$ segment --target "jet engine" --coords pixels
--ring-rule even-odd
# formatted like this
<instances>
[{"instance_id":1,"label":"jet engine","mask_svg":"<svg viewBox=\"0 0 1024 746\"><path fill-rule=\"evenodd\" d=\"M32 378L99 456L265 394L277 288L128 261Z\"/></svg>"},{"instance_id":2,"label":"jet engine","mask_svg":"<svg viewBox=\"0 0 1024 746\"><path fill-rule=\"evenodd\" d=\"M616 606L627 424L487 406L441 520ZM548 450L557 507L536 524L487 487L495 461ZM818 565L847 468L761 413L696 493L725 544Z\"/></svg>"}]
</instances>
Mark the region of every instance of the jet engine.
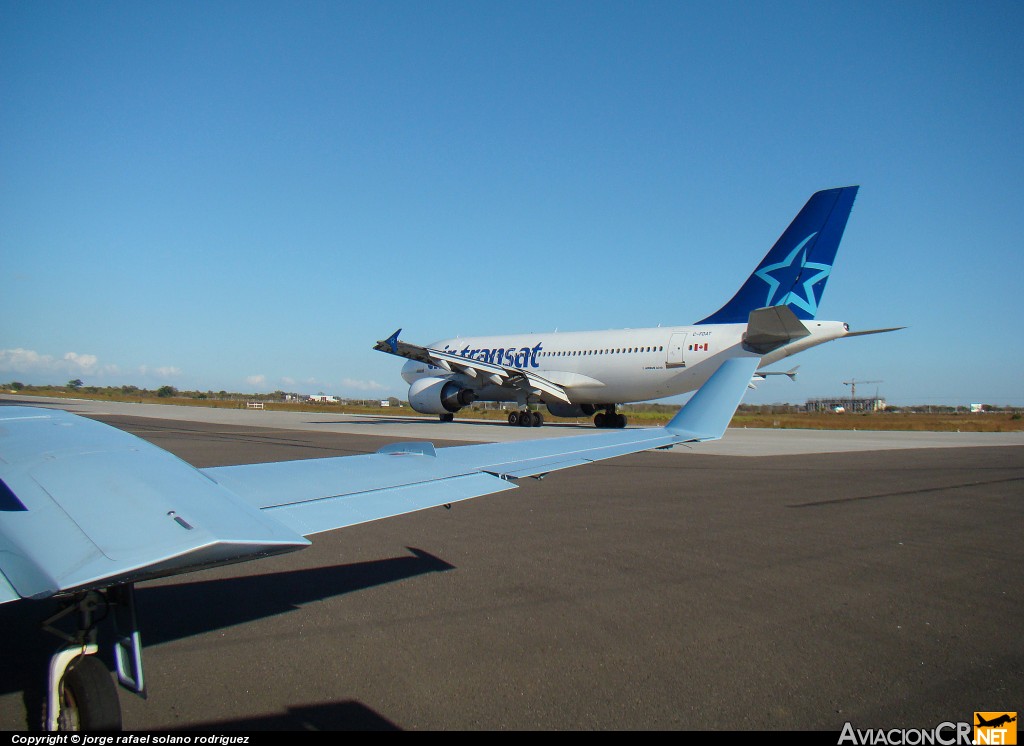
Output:
<instances>
[{"instance_id":1,"label":"jet engine","mask_svg":"<svg viewBox=\"0 0 1024 746\"><path fill-rule=\"evenodd\" d=\"M409 404L417 412L428 414L440 414L453 413L477 400L473 390L464 387L450 378L428 377L419 379L412 383L409 390Z\"/></svg>"},{"instance_id":2,"label":"jet engine","mask_svg":"<svg viewBox=\"0 0 1024 746\"><path fill-rule=\"evenodd\" d=\"M597 409L591 404L580 404L548 403L547 408L551 415L558 417L569 418L591 417Z\"/></svg>"}]
</instances>

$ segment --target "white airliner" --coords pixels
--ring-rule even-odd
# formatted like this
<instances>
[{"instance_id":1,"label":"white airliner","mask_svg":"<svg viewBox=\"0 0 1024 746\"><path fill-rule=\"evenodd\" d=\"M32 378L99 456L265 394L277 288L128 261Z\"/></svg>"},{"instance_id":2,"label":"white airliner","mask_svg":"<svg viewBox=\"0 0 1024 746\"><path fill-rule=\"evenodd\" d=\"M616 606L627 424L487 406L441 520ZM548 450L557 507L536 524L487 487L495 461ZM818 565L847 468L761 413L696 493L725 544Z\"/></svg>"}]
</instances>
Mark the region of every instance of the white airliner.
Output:
<instances>
[{"instance_id":1,"label":"white airliner","mask_svg":"<svg viewBox=\"0 0 1024 746\"><path fill-rule=\"evenodd\" d=\"M452 421L456 412L475 401L517 402L520 410L509 413L509 425L541 426L542 413L529 410L529 404L544 404L554 417L593 416L596 427L625 428L627 418L615 410L618 404L659 399L697 390L727 358L761 356L761 367L833 339L892 331L900 327L853 332L845 322L814 320L858 187L852 186L821 191L813 195L733 298L718 311L690 326L442 339L424 348L398 340L401 329L375 345L377 350L407 358L401 374L410 385L408 400L417 412L440 415L441 421ZM775 374L795 376L795 369L785 372L757 371L755 379Z\"/></svg>"}]
</instances>

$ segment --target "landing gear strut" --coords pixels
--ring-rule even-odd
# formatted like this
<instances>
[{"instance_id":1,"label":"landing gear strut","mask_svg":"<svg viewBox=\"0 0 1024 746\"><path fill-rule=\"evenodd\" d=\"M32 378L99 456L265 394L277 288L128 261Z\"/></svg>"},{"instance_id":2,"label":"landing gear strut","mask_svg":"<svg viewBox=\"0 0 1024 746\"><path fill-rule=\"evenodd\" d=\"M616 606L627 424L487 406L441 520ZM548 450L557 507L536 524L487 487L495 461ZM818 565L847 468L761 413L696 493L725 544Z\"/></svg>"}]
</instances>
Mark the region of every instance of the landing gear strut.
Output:
<instances>
[{"instance_id":1,"label":"landing gear strut","mask_svg":"<svg viewBox=\"0 0 1024 746\"><path fill-rule=\"evenodd\" d=\"M50 660L43 726L47 730L121 730L122 720L117 690L105 665L97 656L98 625L113 611L116 640L114 648L119 683L145 697L141 660L141 644L135 617L133 585L128 584L79 594L66 602L58 612L43 622L43 629L70 644L56 652ZM55 625L71 615L76 615L76 630L69 634Z\"/></svg>"},{"instance_id":2,"label":"landing gear strut","mask_svg":"<svg viewBox=\"0 0 1024 746\"><path fill-rule=\"evenodd\" d=\"M613 428L618 429L625 428L627 423L627 418L620 413L616 413L614 404L606 408L606 412L600 412L594 416L594 423L597 428Z\"/></svg>"}]
</instances>

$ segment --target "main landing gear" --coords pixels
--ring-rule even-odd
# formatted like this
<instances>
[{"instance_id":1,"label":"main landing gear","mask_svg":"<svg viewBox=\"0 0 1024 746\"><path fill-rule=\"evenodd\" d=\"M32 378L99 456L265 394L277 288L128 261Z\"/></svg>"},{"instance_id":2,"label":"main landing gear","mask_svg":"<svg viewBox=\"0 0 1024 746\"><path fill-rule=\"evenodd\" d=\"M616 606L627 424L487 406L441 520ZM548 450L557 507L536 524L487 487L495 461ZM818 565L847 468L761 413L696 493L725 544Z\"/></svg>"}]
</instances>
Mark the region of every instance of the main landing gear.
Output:
<instances>
[{"instance_id":1,"label":"main landing gear","mask_svg":"<svg viewBox=\"0 0 1024 746\"><path fill-rule=\"evenodd\" d=\"M116 688L106 667L96 656L70 650L73 660L67 664L60 681L56 701L48 697L46 730L61 731L119 731L122 726L120 707Z\"/></svg>"},{"instance_id":2,"label":"main landing gear","mask_svg":"<svg viewBox=\"0 0 1024 746\"><path fill-rule=\"evenodd\" d=\"M43 622L43 629L62 639L67 645L56 652L50 659L43 723L44 729L51 731L69 731L88 730L105 731L120 730L123 725L117 689L106 666L97 655L98 625L112 613L116 639L114 648L118 679L121 685L145 697L141 660L141 644L135 617L133 585L127 584L79 594L65 602L58 612ZM76 630L69 634L56 625L74 614Z\"/></svg>"},{"instance_id":3,"label":"main landing gear","mask_svg":"<svg viewBox=\"0 0 1024 746\"><path fill-rule=\"evenodd\" d=\"M527 427L540 427L543 423L543 416L541 412L535 411L524 410L511 412L508 416L508 425L517 425Z\"/></svg>"},{"instance_id":4,"label":"main landing gear","mask_svg":"<svg viewBox=\"0 0 1024 746\"><path fill-rule=\"evenodd\" d=\"M605 412L600 412L594 416L594 423L597 428L621 429L626 427L627 419L624 415L616 412L613 405Z\"/></svg>"},{"instance_id":5,"label":"main landing gear","mask_svg":"<svg viewBox=\"0 0 1024 746\"><path fill-rule=\"evenodd\" d=\"M439 421L445 423L449 423L454 421L454 413L445 413L440 415L439 416Z\"/></svg>"}]
</instances>

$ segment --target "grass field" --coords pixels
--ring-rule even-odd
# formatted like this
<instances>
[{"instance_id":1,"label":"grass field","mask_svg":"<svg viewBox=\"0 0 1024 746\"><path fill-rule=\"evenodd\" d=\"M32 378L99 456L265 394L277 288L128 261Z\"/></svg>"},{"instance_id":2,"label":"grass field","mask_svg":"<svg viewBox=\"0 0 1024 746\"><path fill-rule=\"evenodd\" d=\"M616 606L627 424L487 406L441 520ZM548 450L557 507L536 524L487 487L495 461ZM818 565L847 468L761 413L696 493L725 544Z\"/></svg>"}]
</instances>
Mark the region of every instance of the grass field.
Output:
<instances>
[{"instance_id":1,"label":"grass field","mask_svg":"<svg viewBox=\"0 0 1024 746\"><path fill-rule=\"evenodd\" d=\"M731 421L733 427L793 429L966 432L1024 432L1024 418L1020 413L1002 412L972 413L964 412L930 413L877 412L867 413L841 413L794 412L771 414L740 410ZM68 391L58 388L35 389L6 392L23 396L47 396L99 400L223 408L246 408L245 398L197 398L190 396L160 396L142 393L123 394L115 390L83 391ZM408 407L382 407L378 405L350 403L326 404L311 404L264 401L266 410L390 415L395 416L420 416ZM650 410L641 405L628 405L622 410L633 425L662 425L671 418L673 411L665 405L650 405ZM461 410L457 415L457 419L481 419L502 420L507 417L507 411L474 406Z\"/></svg>"},{"instance_id":2,"label":"grass field","mask_svg":"<svg viewBox=\"0 0 1024 746\"><path fill-rule=\"evenodd\" d=\"M883 413L851 414L808 413L773 415L758 415L737 413L732 422L733 426L757 428L790 428L836 430L935 431L940 432L1009 432L1024 431L1024 419L1019 414L1001 413L964 413L936 414L914 413Z\"/></svg>"}]
</instances>

